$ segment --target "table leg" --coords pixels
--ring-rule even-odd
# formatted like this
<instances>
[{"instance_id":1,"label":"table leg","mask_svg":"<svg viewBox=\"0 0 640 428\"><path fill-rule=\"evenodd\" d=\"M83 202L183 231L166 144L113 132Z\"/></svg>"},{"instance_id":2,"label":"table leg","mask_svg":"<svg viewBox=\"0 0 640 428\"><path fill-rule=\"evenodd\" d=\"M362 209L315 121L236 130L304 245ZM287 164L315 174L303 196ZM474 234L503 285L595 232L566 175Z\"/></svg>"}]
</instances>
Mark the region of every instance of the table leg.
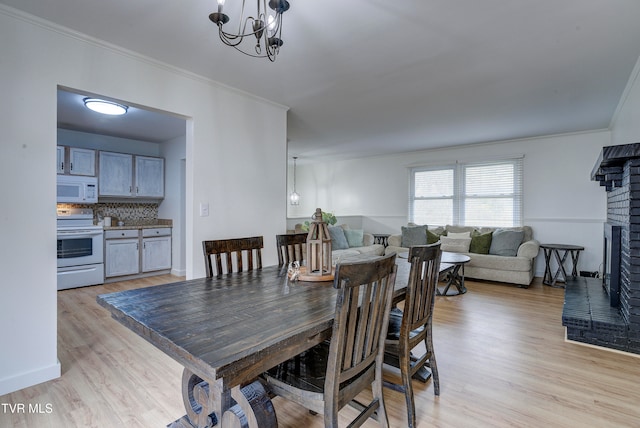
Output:
<instances>
[{"instance_id":1,"label":"table leg","mask_svg":"<svg viewBox=\"0 0 640 428\"><path fill-rule=\"evenodd\" d=\"M436 286L436 295L447 295L451 296L466 293L466 289L464 285L464 270L461 277L460 273L460 269L464 269L464 264L455 264L453 268L448 272L446 277L447 283L442 291L442 293ZM448 290L450 289L451 285L455 286L458 292L454 294L448 294Z\"/></svg>"},{"instance_id":2,"label":"table leg","mask_svg":"<svg viewBox=\"0 0 640 428\"><path fill-rule=\"evenodd\" d=\"M543 283L547 285L553 285L552 282L551 268L550 264L551 258L551 250L546 248L543 249L543 250L545 258L545 270L543 279Z\"/></svg>"},{"instance_id":3,"label":"table leg","mask_svg":"<svg viewBox=\"0 0 640 428\"><path fill-rule=\"evenodd\" d=\"M560 250L554 250L553 252L555 256L556 260L558 264L558 268L554 276L552 281L552 285L555 285L557 281L561 273L562 275L562 281L566 282L567 274L564 265L569 251L565 250L561 258L560 254Z\"/></svg>"},{"instance_id":4,"label":"table leg","mask_svg":"<svg viewBox=\"0 0 640 428\"><path fill-rule=\"evenodd\" d=\"M572 260L573 266L572 271L572 275L574 278L577 277L577 269L578 261L580 253L580 250L572 250L571 253Z\"/></svg>"},{"instance_id":5,"label":"table leg","mask_svg":"<svg viewBox=\"0 0 640 428\"><path fill-rule=\"evenodd\" d=\"M231 389L224 387L222 379L209 383L186 368L183 372L182 385L182 394L187 414L180 419L168 425L169 428L210 428L214 426L250 428L257 427L277 427L277 420L274 408L262 384L257 380L242 387L238 386Z\"/></svg>"}]
</instances>

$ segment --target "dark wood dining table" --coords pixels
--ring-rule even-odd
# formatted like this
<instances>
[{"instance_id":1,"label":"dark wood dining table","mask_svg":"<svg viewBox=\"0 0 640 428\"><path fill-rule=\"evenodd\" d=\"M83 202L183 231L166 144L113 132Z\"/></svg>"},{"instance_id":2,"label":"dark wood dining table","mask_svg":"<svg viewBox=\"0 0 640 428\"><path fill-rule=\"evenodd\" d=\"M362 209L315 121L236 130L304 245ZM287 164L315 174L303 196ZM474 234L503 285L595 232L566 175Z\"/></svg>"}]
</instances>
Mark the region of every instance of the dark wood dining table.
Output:
<instances>
[{"instance_id":1,"label":"dark wood dining table","mask_svg":"<svg viewBox=\"0 0 640 428\"><path fill-rule=\"evenodd\" d=\"M270 400L262 385L256 378L271 367L293 357L330 337L335 307L336 292L332 282L317 282L289 281L286 267L271 266L256 270L228 274L212 278L201 278L101 295L97 296L97 302L112 313L112 317L154 345L183 366L182 395L187 415L168 425L173 428L222 426L277 427L277 418ZM399 258L394 302L402 301L408 280L410 264Z\"/></svg>"}]
</instances>

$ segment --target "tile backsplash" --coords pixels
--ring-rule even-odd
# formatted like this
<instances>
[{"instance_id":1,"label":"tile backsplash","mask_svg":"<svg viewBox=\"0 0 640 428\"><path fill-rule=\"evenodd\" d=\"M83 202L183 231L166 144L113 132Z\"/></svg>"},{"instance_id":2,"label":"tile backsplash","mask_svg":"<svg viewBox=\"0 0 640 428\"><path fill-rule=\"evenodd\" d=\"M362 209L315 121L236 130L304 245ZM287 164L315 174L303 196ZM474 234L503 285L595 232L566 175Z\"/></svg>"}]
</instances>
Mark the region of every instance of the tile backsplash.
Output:
<instances>
[{"instance_id":1,"label":"tile backsplash","mask_svg":"<svg viewBox=\"0 0 640 428\"><path fill-rule=\"evenodd\" d=\"M112 225L119 220L123 221L127 224L154 224L158 219L158 203L98 203L96 204L58 204L58 207L66 207L89 208L93 209L95 221L106 216L112 217Z\"/></svg>"}]
</instances>

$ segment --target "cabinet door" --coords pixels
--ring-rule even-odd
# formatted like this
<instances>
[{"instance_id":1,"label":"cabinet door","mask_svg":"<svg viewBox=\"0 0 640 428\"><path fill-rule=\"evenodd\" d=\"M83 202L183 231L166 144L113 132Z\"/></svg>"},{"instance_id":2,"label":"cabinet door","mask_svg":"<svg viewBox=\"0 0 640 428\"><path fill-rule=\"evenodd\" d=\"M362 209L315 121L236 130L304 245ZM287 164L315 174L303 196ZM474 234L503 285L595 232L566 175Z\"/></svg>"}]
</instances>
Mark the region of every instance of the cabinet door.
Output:
<instances>
[{"instance_id":1,"label":"cabinet door","mask_svg":"<svg viewBox=\"0 0 640 428\"><path fill-rule=\"evenodd\" d=\"M165 237L143 238L143 255L142 260L143 268L143 272L147 272L151 271L169 269L171 268L171 236L163 236Z\"/></svg>"},{"instance_id":2,"label":"cabinet door","mask_svg":"<svg viewBox=\"0 0 640 428\"><path fill-rule=\"evenodd\" d=\"M135 161L135 181L136 189L135 194L139 197L143 197L164 198L164 159L154 157L136 156Z\"/></svg>"},{"instance_id":3,"label":"cabinet door","mask_svg":"<svg viewBox=\"0 0 640 428\"><path fill-rule=\"evenodd\" d=\"M135 274L139 274L139 238L133 239L114 239L105 241L105 276L109 277Z\"/></svg>"},{"instance_id":4,"label":"cabinet door","mask_svg":"<svg viewBox=\"0 0 640 428\"><path fill-rule=\"evenodd\" d=\"M65 147L63 146L57 146L57 167L56 165L57 174L64 174L65 152Z\"/></svg>"},{"instance_id":5,"label":"cabinet door","mask_svg":"<svg viewBox=\"0 0 640 428\"><path fill-rule=\"evenodd\" d=\"M90 149L84 149L71 147L69 150L70 156L69 174L76 175L95 176L95 151Z\"/></svg>"},{"instance_id":6,"label":"cabinet door","mask_svg":"<svg viewBox=\"0 0 640 428\"><path fill-rule=\"evenodd\" d=\"M128 154L105 152L100 151L99 154L99 196L132 196L133 156Z\"/></svg>"}]
</instances>

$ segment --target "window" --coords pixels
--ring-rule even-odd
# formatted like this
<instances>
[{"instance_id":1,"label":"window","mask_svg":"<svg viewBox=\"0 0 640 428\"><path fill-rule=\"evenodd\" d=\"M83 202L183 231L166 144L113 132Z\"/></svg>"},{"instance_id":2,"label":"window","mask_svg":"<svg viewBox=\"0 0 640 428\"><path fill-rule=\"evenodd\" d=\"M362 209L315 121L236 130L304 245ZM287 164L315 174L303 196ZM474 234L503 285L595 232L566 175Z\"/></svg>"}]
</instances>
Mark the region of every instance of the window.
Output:
<instances>
[{"instance_id":1,"label":"window","mask_svg":"<svg viewBox=\"0 0 640 428\"><path fill-rule=\"evenodd\" d=\"M416 167L411 170L409 220L417 224L440 225L502 226L506 227L522 225L522 158L478 163L458 163L451 165L432 167Z\"/></svg>"}]
</instances>

